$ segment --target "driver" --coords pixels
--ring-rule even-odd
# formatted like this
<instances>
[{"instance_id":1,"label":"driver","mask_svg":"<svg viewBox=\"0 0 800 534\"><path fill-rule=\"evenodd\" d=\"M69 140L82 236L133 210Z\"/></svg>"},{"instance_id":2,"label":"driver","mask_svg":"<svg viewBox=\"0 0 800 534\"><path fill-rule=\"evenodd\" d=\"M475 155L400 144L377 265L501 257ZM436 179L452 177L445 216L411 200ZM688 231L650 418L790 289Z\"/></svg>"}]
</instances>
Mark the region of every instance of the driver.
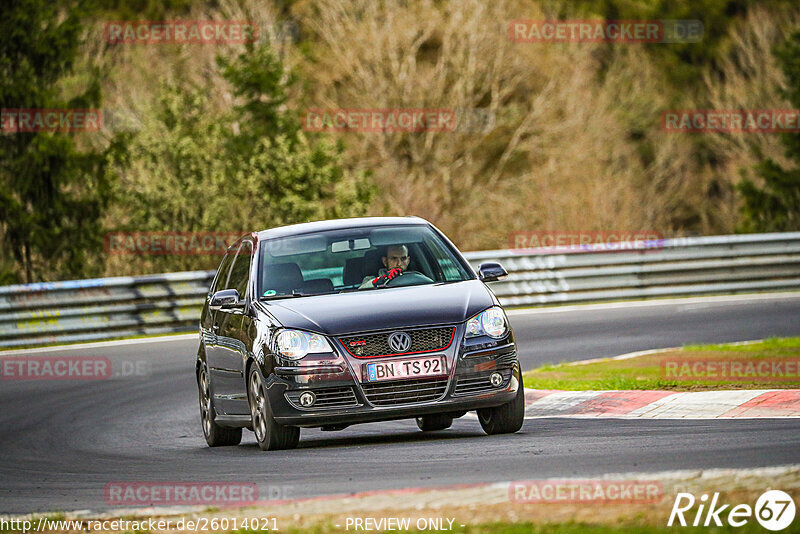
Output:
<instances>
[{"instance_id":1,"label":"driver","mask_svg":"<svg viewBox=\"0 0 800 534\"><path fill-rule=\"evenodd\" d=\"M379 269L377 277L366 276L361 283L360 288L376 287L382 285L400 275L407 269L410 262L407 245L391 245L387 247L385 255L382 258L384 268Z\"/></svg>"}]
</instances>

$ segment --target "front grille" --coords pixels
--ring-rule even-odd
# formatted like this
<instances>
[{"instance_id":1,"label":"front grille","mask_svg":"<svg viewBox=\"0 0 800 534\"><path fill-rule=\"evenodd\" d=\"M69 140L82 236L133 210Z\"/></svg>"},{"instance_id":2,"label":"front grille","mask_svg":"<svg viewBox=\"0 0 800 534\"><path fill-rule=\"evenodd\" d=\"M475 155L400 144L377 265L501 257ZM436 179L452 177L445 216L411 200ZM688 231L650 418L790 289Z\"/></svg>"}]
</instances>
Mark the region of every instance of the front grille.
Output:
<instances>
[{"instance_id":1,"label":"front grille","mask_svg":"<svg viewBox=\"0 0 800 534\"><path fill-rule=\"evenodd\" d=\"M333 388L322 388L309 390L315 394L316 398L315 404L307 409L328 408L339 408L356 406L358 403L352 387L335 387ZM300 391L290 391L285 394L287 399L296 407L303 409L299 403L299 397L305 390Z\"/></svg>"},{"instance_id":2,"label":"front grille","mask_svg":"<svg viewBox=\"0 0 800 534\"><path fill-rule=\"evenodd\" d=\"M458 378L456 384L454 391L454 395L474 395L492 391L499 390L506 386L512 374L512 368L501 369L493 370L477 374L466 375ZM490 377L493 372L500 372L504 379L502 385L497 387L491 385Z\"/></svg>"},{"instance_id":3,"label":"front grille","mask_svg":"<svg viewBox=\"0 0 800 534\"><path fill-rule=\"evenodd\" d=\"M362 384L362 388L368 401L376 406L389 406L439 400L445 393L447 388L448 378L442 379L417 379L375 383L368 383Z\"/></svg>"},{"instance_id":4,"label":"front grille","mask_svg":"<svg viewBox=\"0 0 800 534\"><path fill-rule=\"evenodd\" d=\"M452 342L455 330L454 326L416 329L396 330L406 332L411 338L411 344L407 352L397 353L388 345L388 336L396 331L389 331L371 334L347 336L339 339L346 350L355 357L365 358L439 351L446 349Z\"/></svg>"}]
</instances>

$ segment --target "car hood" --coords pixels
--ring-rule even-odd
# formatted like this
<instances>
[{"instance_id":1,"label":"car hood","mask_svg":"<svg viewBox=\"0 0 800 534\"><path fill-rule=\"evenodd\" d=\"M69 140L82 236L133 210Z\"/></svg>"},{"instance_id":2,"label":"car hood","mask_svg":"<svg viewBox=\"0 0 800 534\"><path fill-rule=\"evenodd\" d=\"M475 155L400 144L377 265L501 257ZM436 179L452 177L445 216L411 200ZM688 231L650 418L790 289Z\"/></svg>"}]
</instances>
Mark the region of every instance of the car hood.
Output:
<instances>
[{"instance_id":1,"label":"car hood","mask_svg":"<svg viewBox=\"0 0 800 534\"><path fill-rule=\"evenodd\" d=\"M485 285L476 279L462 282L370 290L355 292L278 300L261 302L265 309L277 319L283 326L334 335L395 328L460 323L496 303L495 298Z\"/></svg>"}]
</instances>

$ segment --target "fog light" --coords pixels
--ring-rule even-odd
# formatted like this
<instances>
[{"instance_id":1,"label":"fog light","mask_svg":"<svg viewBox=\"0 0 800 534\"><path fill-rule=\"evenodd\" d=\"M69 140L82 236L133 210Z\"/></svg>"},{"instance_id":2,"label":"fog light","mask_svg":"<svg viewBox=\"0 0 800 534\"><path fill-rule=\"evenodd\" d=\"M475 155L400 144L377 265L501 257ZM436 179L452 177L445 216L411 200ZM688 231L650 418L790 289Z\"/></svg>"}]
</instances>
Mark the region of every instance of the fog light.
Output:
<instances>
[{"instance_id":1,"label":"fog light","mask_svg":"<svg viewBox=\"0 0 800 534\"><path fill-rule=\"evenodd\" d=\"M304 407L309 407L313 405L315 401L315 395L310 392L305 392L300 395L299 400L300 405Z\"/></svg>"},{"instance_id":2,"label":"fog light","mask_svg":"<svg viewBox=\"0 0 800 534\"><path fill-rule=\"evenodd\" d=\"M490 378L490 382L492 386L497 387L501 386L504 380L503 381L503 377L499 372L495 372L491 374Z\"/></svg>"}]
</instances>

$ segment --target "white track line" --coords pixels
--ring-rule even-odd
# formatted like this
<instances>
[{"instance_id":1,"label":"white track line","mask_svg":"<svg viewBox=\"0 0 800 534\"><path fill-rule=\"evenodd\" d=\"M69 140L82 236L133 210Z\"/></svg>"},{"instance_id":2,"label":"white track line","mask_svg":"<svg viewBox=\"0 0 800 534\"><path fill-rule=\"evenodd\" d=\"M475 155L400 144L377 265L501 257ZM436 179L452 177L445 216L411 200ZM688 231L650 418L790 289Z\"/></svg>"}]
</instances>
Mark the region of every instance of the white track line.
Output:
<instances>
[{"instance_id":1,"label":"white track line","mask_svg":"<svg viewBox=\"0 0 800 534\"><path fill-rule=\"evenodd\" d=\"M679 392L656 401L626 414L628 417L647 418L664 418L675 419L679 418L694 419L703 419L716 418L771 390L729 390L726 391Z\"/></svg>"},{"instance_id":2,"label":"white track line","mask_svg":"<svg viewBox=\"0 0 800 534\"><path fill-rule=\"evenodd\" d=\"M742 419L797 418L797 415L784 415L786 411L776 410L776 414L764 414L762 409L759 415L724 415L761 395L772 392L783 392L787 390L724 390L720 391L686 392L675 392L625 413L617 410L603 411L602 404L594 411L583 413L575 413L575 407L599 397L610 391L559 391L551 393L527 405L525 409L525 419L555 418L564 417L572 418L645 419ZM640 393L644 395L647 391L629 391L627 396L634 398Z\"/></svg>"}]
</instances>

